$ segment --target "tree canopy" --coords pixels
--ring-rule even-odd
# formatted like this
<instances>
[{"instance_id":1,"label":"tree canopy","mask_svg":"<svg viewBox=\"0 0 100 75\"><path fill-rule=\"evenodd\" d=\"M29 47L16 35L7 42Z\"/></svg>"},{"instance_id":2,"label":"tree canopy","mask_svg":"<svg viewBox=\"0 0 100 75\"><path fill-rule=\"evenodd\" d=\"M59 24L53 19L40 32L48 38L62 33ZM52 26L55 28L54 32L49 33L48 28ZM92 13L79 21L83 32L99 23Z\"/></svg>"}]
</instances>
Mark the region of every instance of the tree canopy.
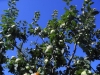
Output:
<instances>
[{"instance_id":1,"label":"tree canopy","mask_svg":"<svg viewBox=\"0 0 100 75\"><path fill-rule=\"evenodd\" d=\"M4 10L5 13L1 16L0 29L0 75L4 75L3 70L6 68L8 68L10 73L14 74L15 75L100 75L100 64L97 65L96 69L93 69L91 62L95 61L96 60L100 60L100 29L97 29L95 23L95 17L98 13L99 15L99 11L94 8L90 7L96 2L94 2L91 0L84 0L83 5L81 8L81 12L77 9L75 5L71 5L70 2L73 0L62 0L66 2L66 5L69 6L65 8L65 12L61 17L59 20L57 16L58 15L58 11L56 10L54 10L52 17L52 19L48 21L47 26L44 28L40 27L42 26L38 24L38 21L40 17L40 12L35 12L34 15L33 22L29 24L27 21L21 21L23 20L17 21L15 20L17 19L19 10L16 8L16 4L17 0L9 0L8 2L9 8L8 10ZM80 57L76 55L75 55L77 48L78 45L86 55L86 57ZM7 57L6 53L8 50L12 50L17 49L17 56L12 56L11 58ZM34 41L31 41L30 46L24 47L24 44L27 44L28 40L29 42L29 37L32 37L34 40L34 37L37 37L37 40ZM69 44L74 44L73 48L73 52L71 55L70 50L71 52ZM57 69L62 68L66 68L66 69L62 71ZM40 39L42 40L41 44L38 40ZM5 64L4 66L2 65Z\"/></svg>"}]
</instances>

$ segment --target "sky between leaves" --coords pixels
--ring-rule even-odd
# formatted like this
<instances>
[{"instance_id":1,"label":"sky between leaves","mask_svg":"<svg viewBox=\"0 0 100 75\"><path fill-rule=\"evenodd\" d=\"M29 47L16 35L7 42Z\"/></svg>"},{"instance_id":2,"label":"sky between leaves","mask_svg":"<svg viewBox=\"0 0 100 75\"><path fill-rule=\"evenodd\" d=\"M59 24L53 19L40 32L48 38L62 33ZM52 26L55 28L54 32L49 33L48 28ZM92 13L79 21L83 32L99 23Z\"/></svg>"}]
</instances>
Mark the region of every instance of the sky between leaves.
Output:
<instances>
[{"instance_id":1,"label":"sky between leaves","mask_svg":"<svg viewBox=\"0 0 100 75\"><path fill-rule=\"evenodd\" d=\"M17 7L19 11L19 15L17 19L17 21L21 20L25 20L29 23L33 22L32 21L33 16L34 18L34 12L36 11L40 11L41 17L40 15L40 20L38 22L39 25L44 28L47 24L48 20L52 19L51 15L53 12L53 10L58 10L58 17L60 20L60 16L64 13L64 7L66 7L66 3L61 0L21 0L17 2ZM8 0L0 0L0 16L4 13L3 10L8 9L8 4L7 6ZM79 11L82 6L82 2L85 0L74 0L70 3L76 5L77 5L77 9L79 9ZM100 3L100 0L92 0L96 3L91 7L95 8L100 11L100 5L99 7ZM85 56L84 52L83 54L80 48L78 46L77 50L78 49L76 54L80 56ZM100 28L99 24L100 14L96 16L96 22L97 28ZM16 56L16 51L12 52L14 51L10 51L6 53L10 56L8 57L15 56ZM92 64L95 69L96 64L100 62L100 61L95 61L97 62L92 63ZM5 75L12 75L12 74L7 72L8 70L3 71L5 72ZM71 50L73 50L73 45L71 45ZM31 42L31 39L30 40Z\"/></svg>"}]
</instances>

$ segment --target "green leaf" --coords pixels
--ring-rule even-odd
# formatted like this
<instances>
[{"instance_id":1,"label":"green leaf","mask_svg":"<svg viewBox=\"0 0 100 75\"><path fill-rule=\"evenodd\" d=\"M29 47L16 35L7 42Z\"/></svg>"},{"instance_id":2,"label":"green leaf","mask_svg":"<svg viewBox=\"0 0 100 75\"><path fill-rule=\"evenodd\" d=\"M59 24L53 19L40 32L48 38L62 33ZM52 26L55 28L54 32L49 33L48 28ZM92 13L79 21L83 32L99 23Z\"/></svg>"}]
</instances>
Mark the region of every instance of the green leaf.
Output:
<instances>
[{"instance_id":1,"label":"green leaf","mask_svg":"<svg viewBox=\"0 0 100 75\"><path fill-rule=\"evenodd\" d=\"M100 13L99 11L93 11L91 14L95 16L96 15Z\"/></svg>"}]
</instances>

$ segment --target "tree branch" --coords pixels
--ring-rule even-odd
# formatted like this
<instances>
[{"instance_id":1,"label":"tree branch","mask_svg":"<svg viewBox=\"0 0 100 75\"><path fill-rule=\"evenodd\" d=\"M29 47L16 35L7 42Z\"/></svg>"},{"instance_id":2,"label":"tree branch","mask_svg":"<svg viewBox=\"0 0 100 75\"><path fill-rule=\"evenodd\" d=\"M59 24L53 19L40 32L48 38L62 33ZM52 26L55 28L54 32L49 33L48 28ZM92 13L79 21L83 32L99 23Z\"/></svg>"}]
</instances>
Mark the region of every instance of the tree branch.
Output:
<instances>
[{"instance_id":1,"label":"tree branch","mask_svg":"<svg viewBox=\"0 0 100 75\"><path fill-rule=\"evenodd\" d=\"M21 52L22 48L24 42L23 41L20 47L20 49L16 44L15 46L21 54L24 58L25 57L22 51ZM25 60L27 61L26 57Z\"/></svg>"},{"instance_id":2,"label":"tree branch","mask_svg":"<svg viewBox=\"0 0 100 75\"><path fill-rule=\"evenodd\" d=\"M91 69L96 73L97 73L93 68L90 64Z\"/></svg>"},{"instance_id":3,"label":"tree branch","mask_svg":"<svg viewBox=\"0 0 100 75\"><path fill-rule=\"evenodd\" d=\"M72 56L69 61L67 65L66 75L67 74L68 74L70 69L70 65L73 58L76 52L76 49L77 43L75 43L74 48L72 55Z\"/></svg>"}]
</instances>

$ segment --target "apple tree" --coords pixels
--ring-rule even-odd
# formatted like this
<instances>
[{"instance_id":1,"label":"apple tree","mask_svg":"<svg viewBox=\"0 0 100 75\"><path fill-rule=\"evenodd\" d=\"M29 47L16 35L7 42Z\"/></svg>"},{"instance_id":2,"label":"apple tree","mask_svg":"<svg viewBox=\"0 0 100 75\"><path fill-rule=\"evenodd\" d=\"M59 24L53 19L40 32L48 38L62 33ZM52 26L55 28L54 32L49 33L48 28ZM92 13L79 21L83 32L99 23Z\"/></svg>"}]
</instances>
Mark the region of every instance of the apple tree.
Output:
<instances>
[{"instance_id":1,"label":"apple tree","mask_svg":"<svg viewBox=\"0 0 100 75\"><path fill-rule=\"evenodd\" d=\"M66 5L69 6L65 8L65 13L62 15L60 21L57 16L58 15L58 11L56 10L55 9L52 15L52 19L48 21L47 26L44 28L42 28L42 26L38 24L38 21L40 17L40 12L35 12L34 15L33 22L31 23L26 22L28 21L16 21L16 18L17 20L19 10L16 7L16 1L18 0L10 0L8 1L9 9L4 11L5 13L2 15L1 16L0 29L1 27L0 34L0 75L3 75L3 69L8 68L10 73L14 74L15 75L99 75L100 73L100 64L98 64L95 71L90 63L96 60L100 60L100 30L96 28L95 21L95 17L98 13L99 15L99 11L94 8L91 8L91 4L92 5L96 2L94 2L91 0L84 0L83 5L80 13L78 9L77 9L75 5L71 5L70 2L73 0L62 0L66 2ZM79 46L81 48L84 53L86 53L86 57L80 57L75 54L78 49L76 48ZM11 50L13 51L15 48L17 51L17 56L12 56L11 58L7 57L6 51ZM24 44L26 44L29 42L29 38L30 36L33 40L35 36L38 39L34 41L31 41L29 46L25 47ZM68 44L72 44L75 46L73 46L73 50L69 49L72 47ZM65 68L62 72L60 68ZM43 40L42 41L40 44L39 40ZM70 50L74 52L71 54ZM3 64L6 64L6 66L3 66Z\"/></svg>"}]
</instances>

